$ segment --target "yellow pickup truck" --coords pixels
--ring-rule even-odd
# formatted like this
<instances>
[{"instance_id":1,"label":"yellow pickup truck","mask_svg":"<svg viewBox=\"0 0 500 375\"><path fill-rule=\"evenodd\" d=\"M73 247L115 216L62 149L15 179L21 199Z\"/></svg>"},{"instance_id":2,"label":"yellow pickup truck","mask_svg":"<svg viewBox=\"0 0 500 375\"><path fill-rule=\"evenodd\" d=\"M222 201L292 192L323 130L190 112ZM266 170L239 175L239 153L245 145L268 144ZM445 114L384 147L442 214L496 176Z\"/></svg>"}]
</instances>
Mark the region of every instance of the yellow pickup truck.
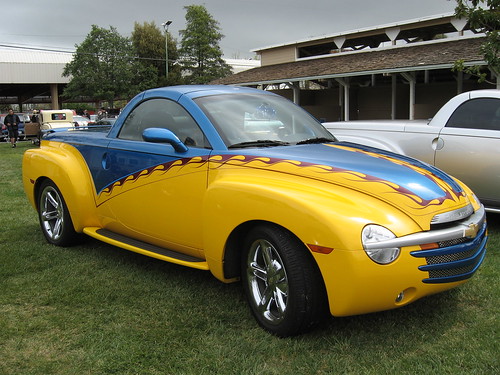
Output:
<instances>
[{"instance_id":1,"label":"yellow pickup truck","mask_svg":"<svg viewBox=\"0 0 500 375\"><path fill-rule=\"evenodd\" d=\"M84 234L118 247L169 262L210 272L223 283L241 280L253 315L263 328L280 337L298 334L311 329L329 312L333 316L355 315L401 307L429 295L455 287L469 280L480 266L486 253L487 227L484 208L467 186L434 167L411 158L351 143L340 142L309 114L284 98L266 91L247 88L203 85L168 87L144 91L131 100L111 127L82 127L77 131L53 131L42 138L41 147L26 150L23 161L23 182L27 197L38 213L41 230L49 243L67 247Z\"/></svg>"}]
</instances>

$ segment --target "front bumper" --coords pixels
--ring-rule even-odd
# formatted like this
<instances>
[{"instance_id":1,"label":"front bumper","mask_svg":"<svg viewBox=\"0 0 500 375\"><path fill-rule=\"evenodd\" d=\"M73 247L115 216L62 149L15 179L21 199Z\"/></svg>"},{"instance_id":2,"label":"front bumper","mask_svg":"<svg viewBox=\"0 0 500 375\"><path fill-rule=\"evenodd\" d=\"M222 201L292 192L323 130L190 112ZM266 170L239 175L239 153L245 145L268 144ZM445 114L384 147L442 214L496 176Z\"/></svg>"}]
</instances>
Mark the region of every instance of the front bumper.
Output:
<instances>
[{"instance_id":1,"label":"front bumper","mask_svg":"<svg viewBox=\"0 0 500 375\"><path fill-rule=\"evenodd\" d=\"M419 246L420 250L409 252L414 258L425 258L427 264L419 267L418 269L429 274L422 281L426 283L446 283L460 281L470 278L480 266L486 253L487 234L486 215L482 205L474 214L463 220L455 222L451 225L443 228L413 234L389 240L366 245L366 249L374 249L390 247L398 247Z\"/></svg>"},{"instance_id":2,"label":"front bumper","mask_svg":"<svg viewBox=\"0 0 500 375\"><path fill-rule=\"evenodd\" d=\"M434 227L428 231L416 233L369 245L373 248L382 247L401 247L401 256L391 264L381 265L372 261L363 250L334 250L330 255L314 254L323 275L328 295L331 314L335 316L348 316L392 309L407 305L423 297L451 289L463 283L475 273L486 255L487 229L485 211L482 207L473 214L463 220Z\"/></svg>"}]
</instances>

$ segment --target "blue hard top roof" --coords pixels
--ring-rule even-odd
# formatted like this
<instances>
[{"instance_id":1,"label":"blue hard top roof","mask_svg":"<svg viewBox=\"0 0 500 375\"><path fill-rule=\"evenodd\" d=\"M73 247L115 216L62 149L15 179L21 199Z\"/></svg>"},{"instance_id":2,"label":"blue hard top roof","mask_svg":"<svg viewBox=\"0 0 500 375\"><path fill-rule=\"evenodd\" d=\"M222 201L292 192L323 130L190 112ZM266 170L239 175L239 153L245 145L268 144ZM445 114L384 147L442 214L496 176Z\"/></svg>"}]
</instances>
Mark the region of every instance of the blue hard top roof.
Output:
<instances>
[{"instance_id":1,"label":"blue hard top roof","mask_svg":"<svg viewBox=\"0 0 500 375\"><path fill-rule=\"evenodd\" d=\"M272 94L272 93L257 89L253 88L237 86L217 85L181 85L177 86L171 86L147 90L144 92L150 94L156 92L158 93L163 92L177 93L180 95L188 95L193 98L200 96L223 94L238 93L259 93Z\"/></svg>"}]
</instances>

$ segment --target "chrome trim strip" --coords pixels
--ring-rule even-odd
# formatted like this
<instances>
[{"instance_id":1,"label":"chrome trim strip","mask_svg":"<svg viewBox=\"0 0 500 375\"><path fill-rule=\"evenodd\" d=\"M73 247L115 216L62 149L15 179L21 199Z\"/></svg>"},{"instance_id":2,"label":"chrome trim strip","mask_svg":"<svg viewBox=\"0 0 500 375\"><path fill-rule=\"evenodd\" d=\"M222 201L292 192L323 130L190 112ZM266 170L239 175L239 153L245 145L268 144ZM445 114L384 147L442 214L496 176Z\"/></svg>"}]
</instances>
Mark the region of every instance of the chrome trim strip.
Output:
<instances>
[{"instance_id":1,"label":"chrome trim strip","mask_svg":"<svg viewBox=\"0 0 500 375\"><path fill-rule=\"evenodd\" d=\"M401 237L379 242L367 244L363 247L367 250L371 250L388 248L412 246L461 238L466 237L470 233L474 234L474 229L470 228L481 228L486 218L485 210L483 204L473 215L472 215L455 226L450 228L416 233ZM470 237L476 237L474 235Z\"/></svg>"},{"instance_id":2,"label":"chrome trim strip","mask_svg":"<svg viewBox=\"0 0 500 375\"><path fill-rule=\"evenodd\" d=\"M484 224L475 238L468 242L453 245L444 247L431 249L427 250L415 250L410 252L411 255L418 258L430 258L460 253L472 250L480 246L482 242L488 238L487 233L486 234L487 228Z\"/></svg>"},{"instance_id":3,"label":"chrome trim strip","mask_svg":"<svg viewBox=\"0 0 500 375\"><path fill-rule=\"evenodd\" d=\"M431 224L441 224L461 220L468 217L475 212L471 204L468 204L467 206L454 210L435 215L431 220Z\"/></svg>"}]
</instances>

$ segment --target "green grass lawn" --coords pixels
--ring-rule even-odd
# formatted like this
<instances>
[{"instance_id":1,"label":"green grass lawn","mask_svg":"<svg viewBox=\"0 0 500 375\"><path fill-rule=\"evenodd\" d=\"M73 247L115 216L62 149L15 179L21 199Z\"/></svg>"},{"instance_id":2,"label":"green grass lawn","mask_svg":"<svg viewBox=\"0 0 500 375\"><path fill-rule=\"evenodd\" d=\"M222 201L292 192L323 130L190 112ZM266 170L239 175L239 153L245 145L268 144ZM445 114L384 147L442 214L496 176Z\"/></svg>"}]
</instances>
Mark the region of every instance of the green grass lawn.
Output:
<instances>
[{"instance_id":1,"label":"green grass lawn","mask_svg":"<svg viewBox=\"0 0 500 375\"><path fill-rule=\"evenodd\" d=\"M90 239L82 245L69 248L59 248L46 243L39 228L36 212L28 205L21 184L21 154L32 145L24 141L15 150L0 142L0 196L0 217L2 228L0 236L0 375L15 374L273 374L499 374L500 215L489 215L490 237L487 257L482 267L470 282L454 290L423 299L402 309L355 317L330 319L314 332L294 338L282 339L271 336L258 327L248 309L239 284L223 285L208 273L170 264L112 247Z\"/></svg>"}]
</instances>

